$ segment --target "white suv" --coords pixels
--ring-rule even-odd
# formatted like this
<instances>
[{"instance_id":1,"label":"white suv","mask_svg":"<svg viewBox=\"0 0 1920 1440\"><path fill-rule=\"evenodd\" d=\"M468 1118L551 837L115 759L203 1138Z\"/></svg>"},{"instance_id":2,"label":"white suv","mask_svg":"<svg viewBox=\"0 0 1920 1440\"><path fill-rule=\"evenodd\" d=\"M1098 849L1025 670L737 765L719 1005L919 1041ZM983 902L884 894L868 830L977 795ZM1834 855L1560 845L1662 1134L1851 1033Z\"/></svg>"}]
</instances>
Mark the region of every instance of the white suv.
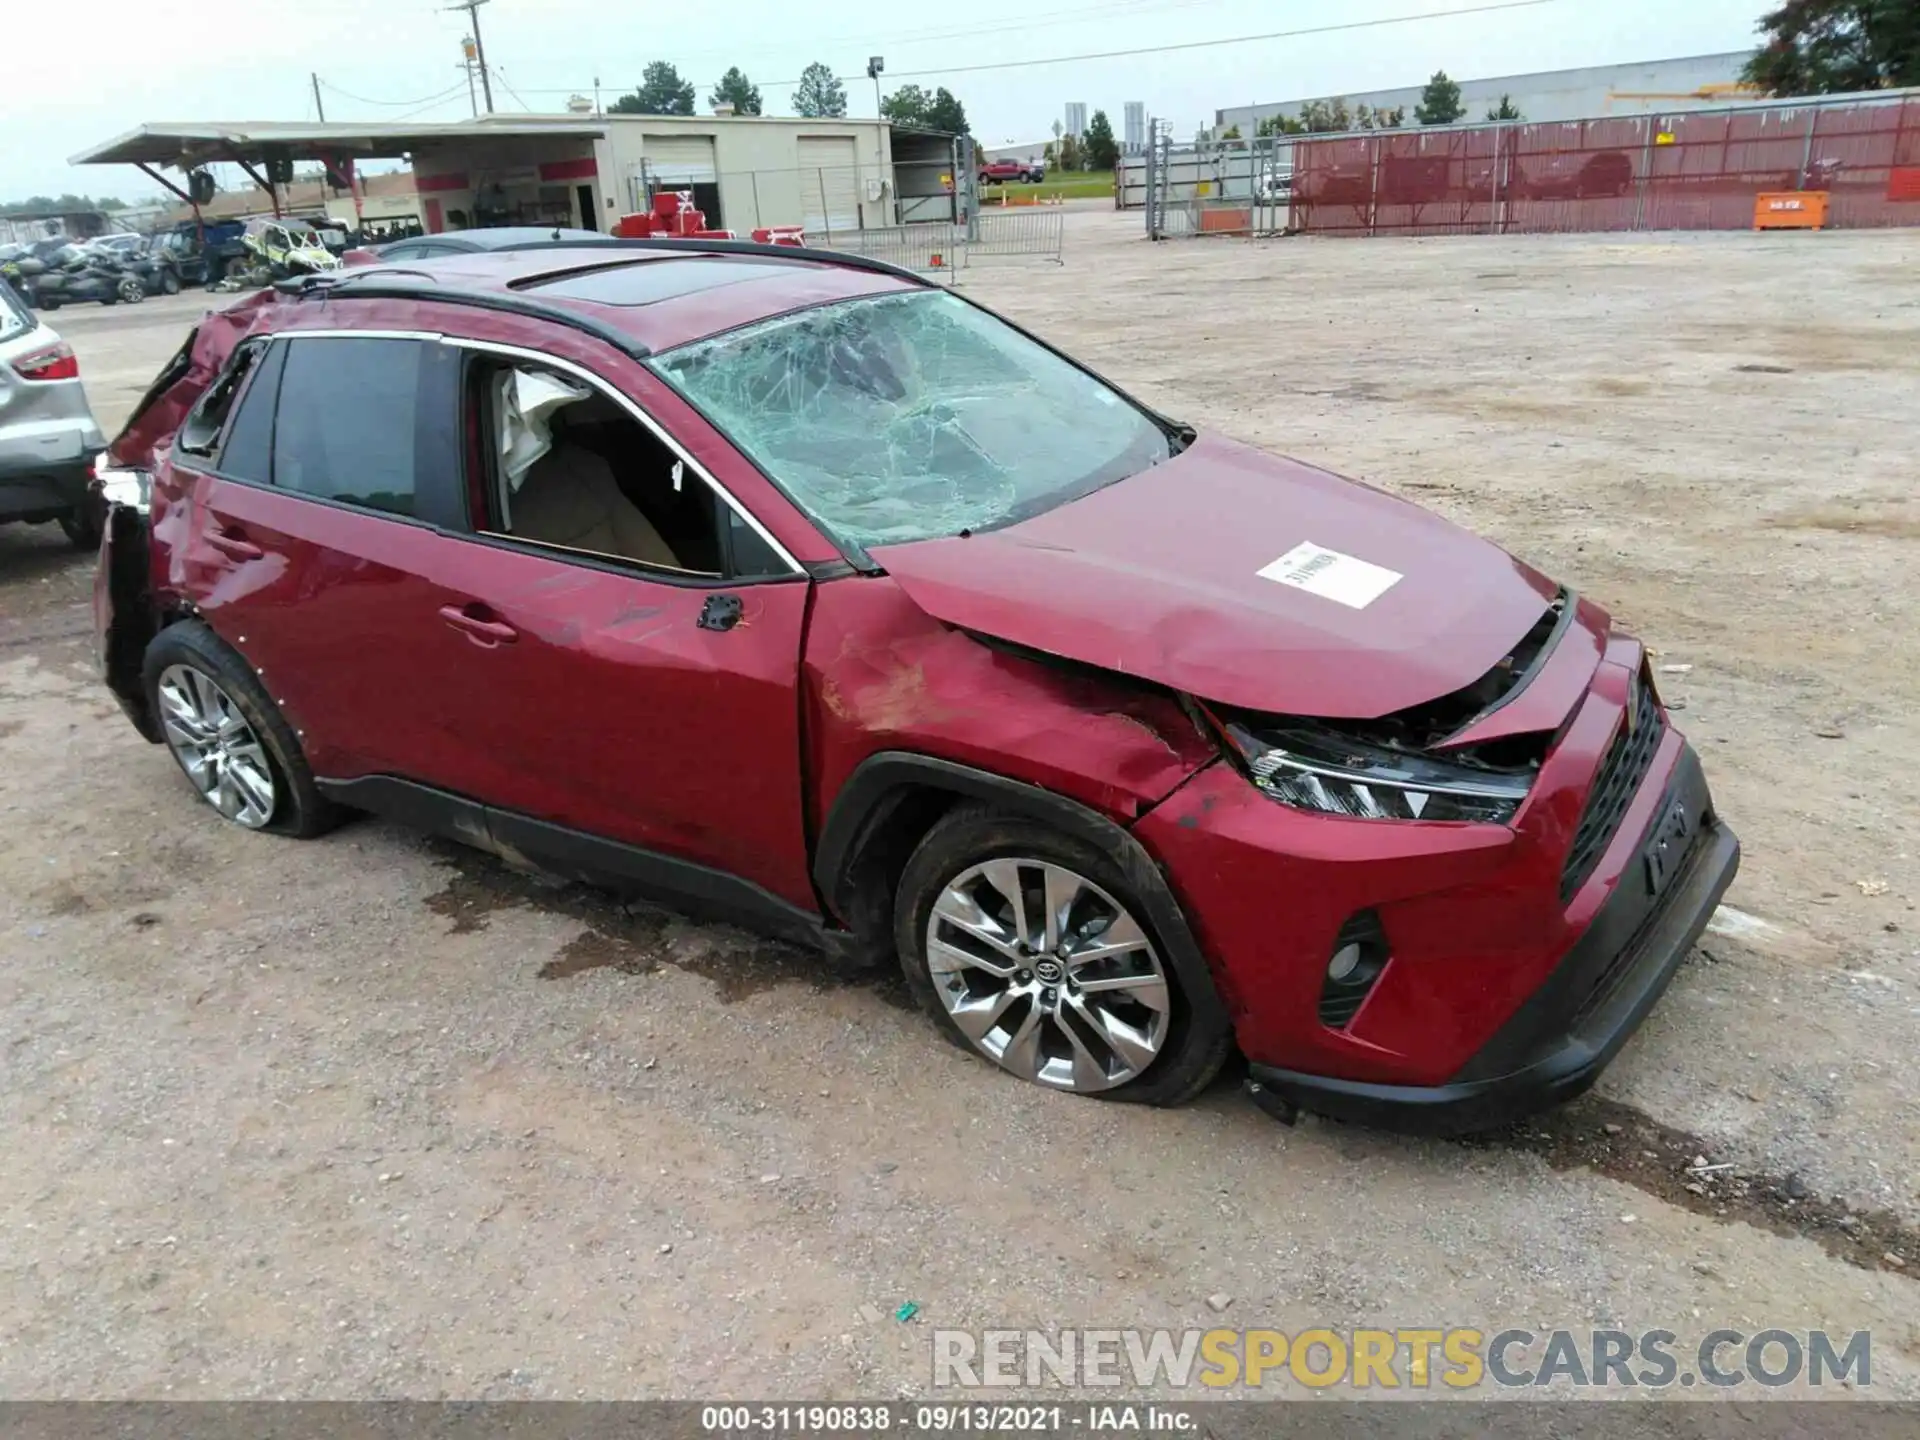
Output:
<instances>
[{"instance_id":1,"label":"white suv","mask_svg":"<svg viewBox=\"0 0 1920 1440\"><path fill-rule=\"evenodd\" d=\"M88 493L93 461L106 446L80 381L77 358L54 330L36 319L8 285L0 282L0 521L58 522L73 543L86 549L99 544L101 504Z\"/></svg>"}]
</instances>

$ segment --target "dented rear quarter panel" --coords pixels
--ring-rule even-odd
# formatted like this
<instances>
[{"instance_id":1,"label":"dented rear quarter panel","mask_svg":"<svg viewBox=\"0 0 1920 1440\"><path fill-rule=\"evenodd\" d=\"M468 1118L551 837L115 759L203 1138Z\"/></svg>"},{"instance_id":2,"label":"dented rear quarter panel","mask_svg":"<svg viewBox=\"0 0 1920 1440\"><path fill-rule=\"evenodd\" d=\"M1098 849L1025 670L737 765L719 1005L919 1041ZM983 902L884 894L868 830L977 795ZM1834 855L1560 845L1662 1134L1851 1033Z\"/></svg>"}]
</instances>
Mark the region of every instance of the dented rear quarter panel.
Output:
<instances>
[{"instance_id":1,"label":"dented rear quarter panel","mask_svg":"<svg viewBox=\"0 0 1920 1440\"><path fill-rule=\"evenodd\" d=\"M833 799L862 761L881 750L910 751L991 771L1072 799L1121 824L1130 824L1217 756L1214 747L1197 729L1173 696L1137 682L1008 652L941 623L923 613L888 576L850 577L816 585L802 669L813 830L817 835Z\"/></svg>"}]
</instances>

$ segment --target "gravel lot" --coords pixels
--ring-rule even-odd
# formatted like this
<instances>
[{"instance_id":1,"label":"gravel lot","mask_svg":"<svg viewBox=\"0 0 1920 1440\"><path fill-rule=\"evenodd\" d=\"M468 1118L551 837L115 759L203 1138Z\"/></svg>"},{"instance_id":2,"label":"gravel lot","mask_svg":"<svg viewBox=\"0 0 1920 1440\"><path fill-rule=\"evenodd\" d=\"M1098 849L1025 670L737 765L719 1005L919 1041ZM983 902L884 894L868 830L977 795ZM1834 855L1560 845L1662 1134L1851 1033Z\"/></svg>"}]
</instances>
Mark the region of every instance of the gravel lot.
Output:
<instances>
[{"instance_id":1,"label":"gravel lot","mask_svg":"<svg viewBox=\"0 0 1920 1440\"><path fill-rule=\"evenodd\" d=\"M195 803L165 754L140 742L91 673L88 563L50 527L0 529L0 1383L1 1397L886 1397L927 1387L930 1326L1428 1325L1872 1330L1875 1394L1920 1396L1920 913L1920 587L1911 579L1919 531L1920 259L1913 233L1145 244L1132 217L1073 212L1065 267L971 271L965 286L1179 416L1404 492L1485 533L1604 604L1653 645L1747 858L1723 919L1594 1096L1514 1135L1472 1145L1412 1142L1314 1120L1280 1128L1225 1084L1190 1109L1152 1113L1038 1093L941 1044L891 980L829 985L802 954L542 882L373 821L306 845L243 834ZM208 297L59 314L110 432ZM1702 1181L1681 1173L1696 1154L1733 1167Z\"/></svg>"}]
</instances>

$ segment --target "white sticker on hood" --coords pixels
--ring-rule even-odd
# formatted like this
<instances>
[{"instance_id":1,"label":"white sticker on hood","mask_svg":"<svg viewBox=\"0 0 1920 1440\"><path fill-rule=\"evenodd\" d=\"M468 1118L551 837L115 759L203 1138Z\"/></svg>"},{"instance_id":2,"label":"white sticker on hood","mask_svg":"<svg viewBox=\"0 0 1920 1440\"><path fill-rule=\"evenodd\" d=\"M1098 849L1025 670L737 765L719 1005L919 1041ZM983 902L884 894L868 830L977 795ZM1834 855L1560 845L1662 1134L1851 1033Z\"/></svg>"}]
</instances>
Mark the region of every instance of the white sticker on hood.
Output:
<instances>
[{"instance_id":1,"label":"white sticker on hood","mask_svg":"<svg viewBox=\"0 0 1920 1440\"><path fill-rule=\"evenodd\" d=\"M1256 573L1262 578L1291 586L1356 609L1365 609L1401 579L1403 574L1306 541Z\"/></svg>"}]
</instances>

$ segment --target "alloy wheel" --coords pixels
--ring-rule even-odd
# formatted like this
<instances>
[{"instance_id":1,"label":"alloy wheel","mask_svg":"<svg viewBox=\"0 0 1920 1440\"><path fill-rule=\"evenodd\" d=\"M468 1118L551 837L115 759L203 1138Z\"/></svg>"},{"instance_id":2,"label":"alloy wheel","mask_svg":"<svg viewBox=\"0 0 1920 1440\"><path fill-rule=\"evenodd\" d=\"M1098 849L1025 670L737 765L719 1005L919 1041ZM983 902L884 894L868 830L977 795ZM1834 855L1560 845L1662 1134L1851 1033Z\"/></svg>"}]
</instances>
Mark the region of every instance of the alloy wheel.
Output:
<instances>
[{"instance_id":1,"label":"alloy wheel","mask_svg":"<svg viewBox=\"0 0 1920 1440\"><path fill-rule=\"evenodd\" d=\"M1053 1088L1084 1093L1108 1090L1134 1079L1150 1066L1166 1041L1171 1016L1168 977L1143 925L1104 889L1066 866L1037 859L1008 857L973 865L944 886L933 907L926 930L926 958L936 993L956 1026L980 1052L1017 1076Z\"/></svg>"},{"instance_id":2,"label":"alloy wheel","mask_svg":"<svg viewBox=\"0 0 1920 1440\"><path fill-rule=\"evenodd\" d=\"M218 682L189 665L175 664L162 671L157 688L163 728L170 750L201 796L225 817L249 829L263 828L273 817L278 799L272 769L259 737Z\"/></svg>"}]
</instances>

